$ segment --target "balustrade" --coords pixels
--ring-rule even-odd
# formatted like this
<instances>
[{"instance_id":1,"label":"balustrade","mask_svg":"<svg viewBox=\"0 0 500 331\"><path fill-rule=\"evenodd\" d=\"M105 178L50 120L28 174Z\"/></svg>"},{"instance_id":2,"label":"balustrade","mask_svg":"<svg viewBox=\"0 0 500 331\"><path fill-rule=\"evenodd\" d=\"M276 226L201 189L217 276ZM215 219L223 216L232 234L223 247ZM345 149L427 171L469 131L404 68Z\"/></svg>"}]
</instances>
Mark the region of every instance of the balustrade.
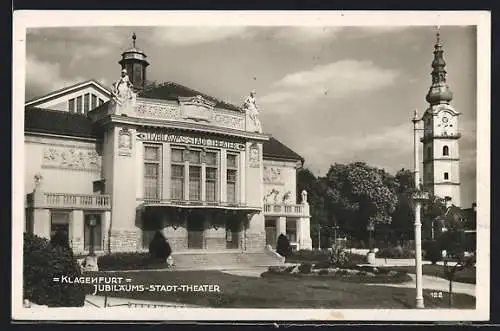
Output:
<instances>
[{"instance_id":1,"label":"balustrade","mask_svg":"<svg viewBox=\"0 0 500 331\"><path fill-rule=\"evenodd\" d=\"M265 204L264 207L264 215L273 216L304 216L305 212L304 207L304 205L298 204Z\"/></svg>"},{"instance_id":2,"label":"balustrade","mask_svg":"<svg viewBox=\"0 0 500 331\"><path fill-rule=\"evenodd\" d=\"M82 194L60 193L43 193L44 195L43 205L48 208L75 209L110 209L111 206L110 197L109 195L91 194Z\"/></svg>"}]
</instances>

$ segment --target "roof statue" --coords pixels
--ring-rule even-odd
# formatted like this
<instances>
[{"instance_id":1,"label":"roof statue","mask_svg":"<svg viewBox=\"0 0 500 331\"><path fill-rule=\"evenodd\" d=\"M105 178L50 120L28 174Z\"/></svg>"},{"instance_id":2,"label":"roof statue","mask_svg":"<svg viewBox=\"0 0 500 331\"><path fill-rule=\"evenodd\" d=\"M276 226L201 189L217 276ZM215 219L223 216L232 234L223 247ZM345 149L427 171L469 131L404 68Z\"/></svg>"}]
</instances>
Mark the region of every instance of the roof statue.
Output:
<instances>
[{"instance_id":1,"label":"roof statue","mask_svg":"<svg viewBox=\"0 0 500 331\"><path fill-rule=\"evenodd\" d=\"M262 131L261 124L259 118L259 110L256 101L255 97L256 91L252 90L243 105L243 109L247 115L247 129L250 131L257 132L261 133Z\"/></svg>"},{"instance_id":2,"label":"roof statue","mask_svg":"<svg viewBox=\"0 0 500 331\"><path fill-rule=\"evenodd\" d=\"M133 85L130 80L127 73L126 69L121 70L121 77L113 83L112 89L111 93L112 93L113 100L116 107L114 114L120 114L130 106L134 104L136 99L136 95L133 89Z\"/></svg>"}]
</instances>

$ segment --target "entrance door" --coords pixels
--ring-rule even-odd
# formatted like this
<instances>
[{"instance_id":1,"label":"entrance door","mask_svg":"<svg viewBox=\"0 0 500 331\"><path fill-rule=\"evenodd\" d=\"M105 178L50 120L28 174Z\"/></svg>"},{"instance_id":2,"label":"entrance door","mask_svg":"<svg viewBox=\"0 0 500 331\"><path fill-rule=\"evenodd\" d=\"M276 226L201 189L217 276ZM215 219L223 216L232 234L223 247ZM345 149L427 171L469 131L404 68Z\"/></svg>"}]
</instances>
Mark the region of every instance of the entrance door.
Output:
<instances>
[{"instance_id":1,"label":"entrance door","mask_svg":"<svg viewBox=\"0 0 500 331\"><path fill-rule=\"evenodd\" d=\"M188 237L188 249L203 249L204 247L203 243L204 239L204 220L203 216L197 213L191 213L188 217L187 223Z\"/></svg>"},{"instance_id":2,"label":"entrance door","mask_svg":"<svg viewBox=\"0 0 500 331\"><path fill-rule=\"evenodd\" d=\"M236 217L233 217L226 220L226 226L225 224L226 234L226 248L229 249L236 249L240 247L240 236L241 224L241 220Z\"/></svg>"},{"instance_id":3,"label":"entrance door","mask_svg":"<svg viewBox=\"0 0 500 331\"><path fill-rule=\"evenodd\" d=\"M270 245L272 248L276 248L277 238L276 220L272 219L266 219L265 222L266 241L266 245Z\"/></svg>"},{"instance_id":4,"label":"entrance door","mask_svg":"<svg viewBox=\"0 0 500 331\"><path fill-rule=\"evenodd\" d=\"M163 216L163 212L158 208L147 208L142 215L142 247L145 249L149 249L149 246L154 236L157 231L161 231L163 228L163 224L162 220Z\"/></svg>"},{"instance_id":5,"label":"entrance door","mask_svg":"<svg viewBox=\"0 0 500 331\"><path fill-rule=\"evenodd\" d=\"M89 251L92 245L94 251L98 251L103 250L102 231L101 214L85 214L84 219L84 250Z\"/></svg>"},{"instance_id":6,"label":"entrance door","mask_svg":"<svg viewBox=\"0 0 500 331\"><path fill-rule=\"evenodd\" d=\"M51 238L58 232L64 235L65 238L70 245L71 247L71 242L69 237L70 227L69 228L70 220L70 216L68 212L62 211L51 211L51 225L50 232L51 232L50 236Z\"/></svg>"}]
</instances>

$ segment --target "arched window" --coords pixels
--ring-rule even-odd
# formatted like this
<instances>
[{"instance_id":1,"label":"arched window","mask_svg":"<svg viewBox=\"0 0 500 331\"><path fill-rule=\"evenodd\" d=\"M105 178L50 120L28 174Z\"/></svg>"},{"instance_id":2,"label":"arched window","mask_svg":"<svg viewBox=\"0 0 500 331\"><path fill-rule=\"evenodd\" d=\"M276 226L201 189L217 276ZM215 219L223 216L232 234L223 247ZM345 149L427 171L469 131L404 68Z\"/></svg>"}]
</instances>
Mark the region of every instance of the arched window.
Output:
<instances>
[{"instance_id":1,"label":"arched window","mask_svg":"<svg viewBox=\"0 0 500 331\"><path fill-rule=\"evenodd\" d=\"M444 147L443 145L443 153L442 151L443 156L449 156L449 147L445 145Z\"/></svg>"}]
</instances>

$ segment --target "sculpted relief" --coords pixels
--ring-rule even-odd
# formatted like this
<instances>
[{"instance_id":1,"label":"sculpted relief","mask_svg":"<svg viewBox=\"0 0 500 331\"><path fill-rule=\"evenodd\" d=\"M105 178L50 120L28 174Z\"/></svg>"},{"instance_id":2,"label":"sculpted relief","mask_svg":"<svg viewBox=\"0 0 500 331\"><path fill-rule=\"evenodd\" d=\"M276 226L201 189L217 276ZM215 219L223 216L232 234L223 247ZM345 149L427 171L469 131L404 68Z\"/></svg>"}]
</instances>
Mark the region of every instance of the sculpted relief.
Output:
<instances>
[{"instance_id":1,"label":"sculpted relief","mask_svg":"<svg viewBox=\"0 0 500 331\"><path fill-rule=\"evenodd\" d=\"M42 168L56 168L89 171L101 171L101 158L95 150L91 150L72 147L53 146L44 148Z\"/></svg>"},{"instance_id":2,"label":"sculpted relief","mask_svg":"<svg viewBox=\"0 0 500 331\"><path fill-rule=\"evenodd\" d=\"M264 175L263 173L264 179L264 183L281 184L283 184L282 172L282 168L276 167L264 166Z\"/></svg>"},{"instance_id":3,"label":"sculpted relief","mask_svg":"<svg viewBox=\"0 0 500 331\"><path fill-rule=\"evenodd\" d=\"M135 111L137 116L158 119L181 121L205 122L215 126L220 127L238 130L244 130L245 123L244 121L244 117L238 114L230 114L213 109L211 110L204 107L187 104L180 105L157 103L145 102L141 100L138 103Z\"/></svg>"},{"instance_id":4,"label":"sculpted relief","mask_svg":"<svg viewBox=\"0 0 500 331\"><path fill-rule=\"evenodd\" d=\"M291 191L281 192L275 188L273 188L270 190L265 194L263 199L265 204L288 204L292 203Z\"/></svg>"}]
</instances>

